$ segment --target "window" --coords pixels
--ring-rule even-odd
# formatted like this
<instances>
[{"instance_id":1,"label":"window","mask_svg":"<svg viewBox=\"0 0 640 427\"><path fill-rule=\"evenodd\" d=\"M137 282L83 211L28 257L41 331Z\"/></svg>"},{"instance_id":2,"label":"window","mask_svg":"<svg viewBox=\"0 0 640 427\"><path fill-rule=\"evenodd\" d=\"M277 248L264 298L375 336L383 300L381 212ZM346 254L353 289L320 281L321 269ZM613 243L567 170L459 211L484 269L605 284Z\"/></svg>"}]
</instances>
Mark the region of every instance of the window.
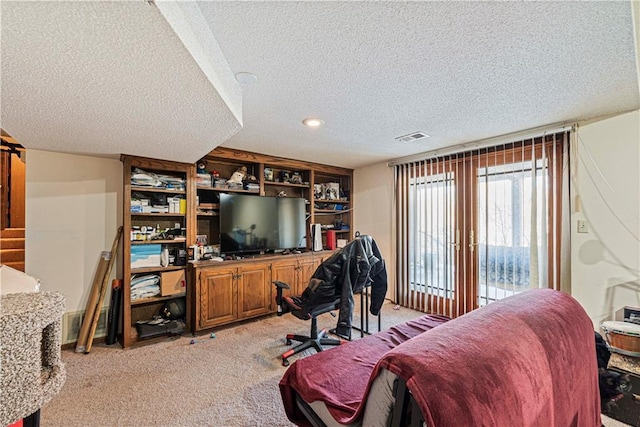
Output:
<instances>
[{"instance_id":1,"label":"window","mask_svg":"<svg viewBox=\"0 0 640 427\"><path fill-rule=\"evenodd\" d=\"M507 145L404 164L396 166L398 240L397 299L400 304L424 311L456 316L491 302L528 289L543 287L561 288L561 255L569 252L563 246L563 228L569 232L562 219L568 198L566 175L568 132Z\"/></svg>"}]
</instances>

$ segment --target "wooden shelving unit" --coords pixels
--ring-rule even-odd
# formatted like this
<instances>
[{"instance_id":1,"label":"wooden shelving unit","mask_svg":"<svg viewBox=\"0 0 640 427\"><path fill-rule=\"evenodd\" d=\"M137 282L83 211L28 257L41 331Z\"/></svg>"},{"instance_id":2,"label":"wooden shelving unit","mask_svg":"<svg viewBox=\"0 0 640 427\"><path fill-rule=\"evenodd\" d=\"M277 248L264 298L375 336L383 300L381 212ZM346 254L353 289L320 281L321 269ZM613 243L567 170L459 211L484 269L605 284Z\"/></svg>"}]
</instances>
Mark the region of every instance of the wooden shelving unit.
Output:
<instances>
[{"instance_id":1,"label":"wooden shelving unit","mask_svg":"<svg viewBox=\"0 0 640 427\"><path fill-rule=\"evenodd\" d=\"M195 242L195 208L191 205L195 202L194 165L123 155L121 159L123 163L124 233L122 257L123 267L122 333L120 340L124 348L156 341L139 339L135 326L138 320L148 320L159 313L162 306L166 301L176 298L186 298L186 293L176 295L151 297L131 300L131 280L139 275L156 274L162 278L162 273L183 270L186 276L187 265L180 265L132 267L132 250L144 250L151 245L158 245L175 253L176 249L182 249L186 252L187 246ZM184 212L158 213L132 212L132 200L135 196L136 201L140 197L153 201L164 200L168 197L177 197L185 199L186 207ZM132 184L132 172L135 168L147 172L167 175L184 181L184 188L164 188L141 186ZM185 235L181 239L132 240L134 231L149 227L155 230L157 227L176 230L176 223L180 228L179 232ZM187 315L187 330L191 329L189 317ZM187 313L190 307L187 297Z\"/></svg>"},{"instance_id":2,"label":"wooden shelving unit","mask_svg":"<svg viewBox=\"0 0 640 427\"><path fill-rule=\"evenodd\" d=\"M243 260L228 272L229 260L206 269L221 275L201 279L189 265L149 266L132 268L132 250L143 250L149 245L160 245L171 250L181 248L185 250L196 243L196 236L204 236L208 246L220 244L219 193L242 193L260 196L282 196L306 199L307 231L312 223L323 224L323 243L327 248L326 229L331 225L341 239L352 240L353 229L350 199L352 192L353 171L349 169L217 147L199 162L204 162L206 172L226 180L240 167L247 167L247 173L254 176L257 190L229 187L197 174L197 165L158 160L124 155L120 157L124 166L124 216L123 275L122 346L129 347L161 341L163 338L139 339L135 326L137 320L148 320L158 313L162 305L173 298L186 297L186 316L187 330L194 331L235 320L264 315L274 311L272 288L273 275L270 262L263 264ZM131 300L131 276L146 274L160 274L184 269L187 279L185 294ZM177 197L186 199L186 209L179 213L162 213L131 212L131 200L134 195L152 198ZM159 188L131 184L131 173L135 168L185 179L185 188ZM131 240L127 233L143 226L175 228L176 224L184 231L184 239ZM230 319L214 317L204 320L200 313L212 304L217 304L212 292L224 291L236 312ZM319 262L311 253L310 260L279 267L282 272L292 268L294 272L304 269L307 273L298 282L305 283ZM330 185L335 189L339 188L338 198L313 197L316 185ZM332 205L341 205L342 209L333 209ZM276 259L285 261L287 255ZM308 236L307 247L312 245Z\"/></svg>"},{"instance_id":3,"label":"wooden shelving unit","mask_svg":"<svg viewBox=\"0 0 640 427\"><path fill-rule=\"evenodd\" d=\"M260 188L259 195L266 196L274 196L283 191L287 197L300 197L309 201L307 208L307 231L311 223L319 223L325 225L348 225L349 229L335 229L347 240L352 240L352 221L350 197L352 191L353 171L349 169L265 155L218 147L203 159L209 172L214 170L223 178L229 178L236 169L242 166L247 167L249 173L256 177ZM314 198L314 185L333 183L341 189L341 200L331 199ZM235 192L249 192L244 190L217 188L198 187L198 194L202 191ZM347 205L350 209L327 209L320 207L326 204L336 204ZM198 224L198 234L204 233L207 228L199 217ZM306 246L310 247L311 242L308 237ZM324 246L328 246L325 237Z\"/></svg>"}]
</instances>

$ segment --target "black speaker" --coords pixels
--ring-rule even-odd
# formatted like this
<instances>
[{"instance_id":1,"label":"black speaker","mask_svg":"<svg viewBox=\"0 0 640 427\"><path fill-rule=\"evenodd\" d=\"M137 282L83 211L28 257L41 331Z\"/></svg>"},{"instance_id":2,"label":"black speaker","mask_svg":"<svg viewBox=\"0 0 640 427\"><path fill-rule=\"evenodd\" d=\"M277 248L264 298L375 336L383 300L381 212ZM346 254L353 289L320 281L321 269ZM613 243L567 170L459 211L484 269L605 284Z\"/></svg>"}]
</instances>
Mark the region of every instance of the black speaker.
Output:
<instances>
[{"instance_id":1,"label":"black speaker","mask_svg":"<svg viewBox=\"0 0 640 427\"><path fill-rule=\"evenodd\" d=\"M187 252L186 250L181 248L177 248L175 254L175 260L174 265L177 266L183 266L187 264Z\"/></svg>"}]
</instances>

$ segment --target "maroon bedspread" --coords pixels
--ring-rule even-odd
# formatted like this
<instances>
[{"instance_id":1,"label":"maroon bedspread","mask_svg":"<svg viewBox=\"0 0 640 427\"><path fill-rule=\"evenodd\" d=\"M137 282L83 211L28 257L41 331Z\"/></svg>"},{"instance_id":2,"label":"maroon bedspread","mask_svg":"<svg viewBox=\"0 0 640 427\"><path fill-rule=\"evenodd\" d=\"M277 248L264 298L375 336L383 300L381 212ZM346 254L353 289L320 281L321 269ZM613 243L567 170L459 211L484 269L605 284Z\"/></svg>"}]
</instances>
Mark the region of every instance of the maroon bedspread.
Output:
<instances>
[{"instance_id":1,"label":"maroon bedspread","mask_svg":"<svg viewBox=\"0 0 640 427\"><path fill-rule=\"evenodd\" d=\"M311 425L295 404L295 394L298 393L306 402L323 401L335 419L340 422L347 423L359 417L364 408L365 394L374 378L371 374L381 357L400 344L416 336L449 320L446 316L425 315L376 334L359 339L294 362L288 369L280 382L280 389L286 413L291 421L301 426Z\"/></svg>"},{"instance_id":2,"label":"maroon bedspread","mask_svg":"<svg viewBox=\"0 0 640 427\"><path fill-rule=\"evenodd\" d=\"M422 410L427 426L600 426L600 404L593 328L592 323L580 305L569 295L551 290L532 290L494 303L444 324L400 345L385 355L375 370L386 368L407 380L407 384Z\"/></svg>"}]
</instances>

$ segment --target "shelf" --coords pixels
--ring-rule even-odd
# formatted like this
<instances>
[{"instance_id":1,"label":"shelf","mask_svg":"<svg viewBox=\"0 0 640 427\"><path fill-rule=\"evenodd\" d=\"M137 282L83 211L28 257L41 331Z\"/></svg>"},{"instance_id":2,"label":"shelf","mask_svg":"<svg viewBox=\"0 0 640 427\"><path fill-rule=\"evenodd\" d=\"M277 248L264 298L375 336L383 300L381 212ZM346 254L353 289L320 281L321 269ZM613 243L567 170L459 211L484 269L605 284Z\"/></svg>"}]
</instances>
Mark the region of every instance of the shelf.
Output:
<instances>
[{"instance_id":1,"label":"shelf","mask_svg":"<svg viewBox=\"0 0 640 427\"><path fill-rule=\"evenodd\" d=\"M252 190L236 189L224 188L212 187L214 188L206 187L198 187L198 190L206 190L218 192L225 192L242 193L259 194L259 190Z\"/></svg>"},{"instance_id":2,"label":"shelf","mask_svg":"<svg viewBox=\"0 0 640 427\"><path fill-rule=\"evenodd\" d=\"M185 266L171 266L163 267L157 266L159 267L147 267L135 268L131 268L131 274L151 273L155 272L159 272L172 271L184 269L187 267Z\"/></svg>"},{"instance_id":3,"label":"shelf","mask_svg":"<svg viewBox=\"0 0 640 427\"><path fill-rule=\"evenodd\" d=\"M130 215L132 216L153 217L185 217L186 215L187 214L179 213L137 213L131 212Z\"/></svg>"},{"instance_id":4,"label":"shelf","mask_svg":"<svg viewBox=\"0 0 640 427\"><path fill-rule=\"evenodd\" d=\"M170 295L168 296L150 297L131 301L131 306L143 305L146 304L155 303L172 299L186 296L186 293L182 293L180 294Z\"/></svg>"},{"instance_id":5,"label":"shelf","mask_svg":"<svg viewBox=\"0 0 640 427\"><path fill-rule=\"evenodd\" d=\"M171 240L155 240L135 241L131 241L131 245L140 245L161 244L181 244L186 242L186 239L175 239Z\"/></svg>"},{"instance_id":6,"label":"shelf","mask_svg":"<svg viewBox=\"0 0 640 427\"><path fill-rule=\"evenodd\" d=\"M334 200L328 199L314 199L313 202L329 204L347 204L351 202L349 200L345 200L333 199Z\"/></svg>"},{"instance_id":7,"label":"shelf","mask_svg":"<svg viewBox=\"0 0 640 427\"><path fill-rule=\"evenodd\" d=\"M298 184L283 182L268 181L264 181L264 184L267 185L277 186L290 187L306 188L310 188L310 184Z\"/></svg>"},{"instance_id":8,"label":"shelf","mask_svg":"<svg viewBox=\"0 0 640 427\"><path fill-rule=\"evenodd\" d=\"M144 192L164 193L173 194L186 194L186 190L168 189L152 187L137 186L131 185L131 192L137 191Z\"/></svg>"},{"instance_id":9,"label":"shelf","mask_svg":"<svg viewBox=\"0 0 640 427\"><path fill-rule=\"evenodd\" d=\"M219 214L217 213L197 213L197 216L219 216Z\"/></svg>"},{"instance_id":10,"label":"shelf","mask_svg":"<svg viewBox=\"0 0 640 427\"><path fill-rule=\"evenodd\" d=\"M165 341L168 338L176 337L168 334L162 335L150 338L139 339L136 327L132 325L129 329L129 335L131 342L131 346L139 347L161 342Z\"/></svg>"},{"instance_id":11,"label":"shelf","mask_svg":"<svg viewBox=\"0 0 640 427\"><path fill-rule=\"evenodd\" d=\"M339 214L349 212L349 210L339 210L321 209L315 209L314 212L317 213L322 213Z\"/></svg>"},{"instance_id":12,"label":"shelf","mask_svg":"<svg viewBox=\"0 0 640 427\"><path fill-rule=\"evenodd\" d=\"M339 230L329 229L330 230L335 231L335 233L348 233L351 231L348 229L343 229ZM329 230L325 229L322 229L321 232L323 233L325 233Z\"/></svg>"}]
</instances>

